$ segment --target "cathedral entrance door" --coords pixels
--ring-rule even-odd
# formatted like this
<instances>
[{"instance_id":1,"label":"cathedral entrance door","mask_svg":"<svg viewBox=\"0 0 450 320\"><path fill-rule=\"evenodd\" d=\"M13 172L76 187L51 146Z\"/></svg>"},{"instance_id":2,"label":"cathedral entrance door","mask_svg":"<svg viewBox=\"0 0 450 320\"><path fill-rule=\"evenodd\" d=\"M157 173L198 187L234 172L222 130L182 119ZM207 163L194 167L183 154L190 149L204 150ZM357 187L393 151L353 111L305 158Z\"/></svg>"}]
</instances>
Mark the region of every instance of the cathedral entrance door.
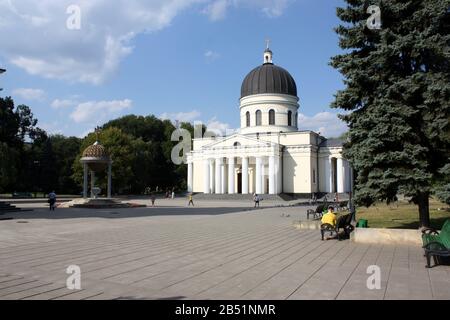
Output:
<instances>
[{"instance_id":1,"label":"cathedral entrance door","mask_svg":"<svg viewBox=\"0 0 450 320\"><path fill-rule=\"evenodd\" d=\"M238 173L237 178L237 182L238 186L237 191L238 194L242 194L242 173Z\"/></svg>"}]
</instances>

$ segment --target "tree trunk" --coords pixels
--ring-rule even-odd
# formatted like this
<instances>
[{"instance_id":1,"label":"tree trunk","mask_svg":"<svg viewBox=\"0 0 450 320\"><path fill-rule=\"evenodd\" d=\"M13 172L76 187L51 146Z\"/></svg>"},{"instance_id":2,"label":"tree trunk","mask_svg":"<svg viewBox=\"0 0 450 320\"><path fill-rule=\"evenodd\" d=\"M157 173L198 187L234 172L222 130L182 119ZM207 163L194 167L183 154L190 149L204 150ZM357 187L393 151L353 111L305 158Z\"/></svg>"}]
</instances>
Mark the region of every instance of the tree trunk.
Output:
<instances>
[{"instance_id":1,"label":"tree trunk","mask_svg":"<svg viewBox=\"0 0 450 320\"><path fill-rule=\"evenodd\" d=\"M429 203L429 194L427 193L421 193L417 198L417 202L419 209L419 214L420 228L425 227L430 227Z\"/></svg>"}]
</instances>

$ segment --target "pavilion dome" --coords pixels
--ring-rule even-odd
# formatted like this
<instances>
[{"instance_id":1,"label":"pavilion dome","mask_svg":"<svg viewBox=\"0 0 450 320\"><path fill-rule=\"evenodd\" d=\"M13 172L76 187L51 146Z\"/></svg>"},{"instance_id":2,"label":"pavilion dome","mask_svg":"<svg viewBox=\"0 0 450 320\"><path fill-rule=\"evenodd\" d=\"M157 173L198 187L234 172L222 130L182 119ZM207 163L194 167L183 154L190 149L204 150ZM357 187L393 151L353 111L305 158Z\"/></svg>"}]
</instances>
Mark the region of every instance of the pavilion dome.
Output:
<instances>
[{"instance_id":1,"label":"pavilion dome","mask_svg":"<svg viewBox=\"0 0 450 320\"><path fill-rule=\"evenodd\" d=\"M109 154L106 149L102 145L97 142L94 143L94 144L87 147L83 152L82 157L85 158L96 158L103 159L108 158L109 160Z\"/></svg>"},{"instance_id":2,"label":"pavilion dome","mask_svg":"<svg viewBox=\"0 0 450 320\"><path fill-rule=\"evenodd\" d=\"M97 141L92 145L87 147L83 152L82 157L80 161L87 164L90 170L97 172L104 170L107 166L107 164L111 162L110 156L106 149Z\"/></svg>"}]
</instances>

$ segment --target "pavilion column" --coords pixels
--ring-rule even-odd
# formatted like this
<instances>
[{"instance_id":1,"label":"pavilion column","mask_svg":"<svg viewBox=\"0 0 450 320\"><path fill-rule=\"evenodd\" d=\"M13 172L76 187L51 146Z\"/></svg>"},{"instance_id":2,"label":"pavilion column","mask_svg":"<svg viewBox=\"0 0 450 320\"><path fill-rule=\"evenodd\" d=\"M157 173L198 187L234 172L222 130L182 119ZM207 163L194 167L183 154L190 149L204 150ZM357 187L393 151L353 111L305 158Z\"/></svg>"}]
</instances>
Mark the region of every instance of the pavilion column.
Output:
<instances>
[{"instance_id":1,"label":"pavilion column","mask_svg":"<svg viewBox=\"0 0 450 320\"><path fill-rule=\"evenodd\" d=\"M91 190L90 195L91 193L91 198L94 198L95 197L94 194L93 190L95 186L95 172L93 171L91 171Z\"/></svg>"},{"instance_id":2,"label":"pavilion column","mask_svg":"<svg viewBox=\"0 0 450 320\"><path fill-rule=\"evenodd\" d=\"M235 158L233 157L229 158L228 159L228 193L230 194L234 194L235 192Z\"/></svg>"},{"instance_id":3,"label":"pavilion column","mask_svg":"<svg viewBox=\"0 0 450 320\"><path fill-rule=\"evenodd\" d=\"M339 193L343 193L344 191L345 176L344 173L343 159L342 158L338 158L337 161L337 169L336 167L337 172L336 176L337 182L337 192Z\"/></svg>"},{"instance_id":4,"label":"pavilion column","mask_svg":"<svg viewBox=\"0 0 450 320\"><path fill-rule=\"evenodd\" d=\"M262 158L260 157L256 157L256 169L255 173L256 183L256 194L262 194Z\"/></svg>"},{"instance_id":5,"label":"pavilion column","mask_svg":"<svg viewBox=\"0 0 450 320\"><path fill-rule=\"evenodd\" d=\"M210 161L209 159L205 159L204 162L204 194L209 194L210 192Z\"/></svg>"},{"instance_id":6,"label":"pavilion column","mask_svg":"<svg viewBox=\"0 0 450 320\"><path fill-rule=\"evenodd\" d=\"M249 192L249 175L248 173L249 161L248 157L243 157L242 160L242 194L248 194Z\"/></svg>"},{"instance_id":7,"label":"pavilion column","mask_svg":"<svg viewBox=\"0 0 450 320\"><path fill-rule=\"evenodd\" d=\"M187 186L188 192L193 192L193 164L190 160L188 163L188 169L187 176L188 174L187 181Z\"/></svg>"},{"instance_id":8,"label":"pavilion column","mask_svg":"<svg viewBox=\"0 0 450 320\"><path fill-rule=\"evenodd\" d=\"M275 171L275 158L274 156L270 156L269 159L269 190L269 194L276 194L275 182L276 178Z\"/></svg>"},{"instance_id":9,"label":"pavilion column","mask_svg":"<svg viewBox=\"0 0 450 320\"><path fill-rule=\"evenodd\" d=\"M88 196L87 191L88 193L88 167L87 163L83 163L84 176L83 185L83 198L87 198Z\"/></svg>"},{"instance_id":10,"label":"pavilion column","mask_svg":"<svg viewBox=\"0 0 450 320\"><path fill-rule=\"evenodd\" d=\"M209 182L210 188L210 193L214 193L215 189L215 184L214 167L214 159L210 159L209 165L210 173L210 184Z\"/></svg>"},{"instance_id":11,"label":"pavilion column","mask_svg":"<svg viewBox=\"0 0 450 320\"><path fill-rule=\"evenodd\" d=\"M221 182L221 170L223 159L221 158L216 158L215 161L215 192L216 194L220 194L221 192L222 183Z\"/></svg>"},{"instance_id":12,"label":"pavilion column","mask_svg":"<svg viewBox=\"0 0 450 320\"><path fill-rule=\"evenodd\" d=\"M111 198L112 180L112 165L111 160L108 164L108 179L107 194L107 198Z\"/></svg>"}]
</instances>

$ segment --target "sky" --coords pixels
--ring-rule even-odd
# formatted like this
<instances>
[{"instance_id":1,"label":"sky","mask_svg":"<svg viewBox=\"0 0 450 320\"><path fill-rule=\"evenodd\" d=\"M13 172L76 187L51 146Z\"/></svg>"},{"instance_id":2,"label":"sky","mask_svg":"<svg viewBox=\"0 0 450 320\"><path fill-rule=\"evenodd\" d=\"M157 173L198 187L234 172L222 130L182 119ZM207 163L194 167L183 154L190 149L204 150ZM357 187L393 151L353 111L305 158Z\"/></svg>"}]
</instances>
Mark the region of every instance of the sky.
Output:
<instances>
[{"instance_id":1,"label":"sky","mask_svg":"<svg viewBox=\"0 0 450 320\"><path fill-rule=\"evenodd\" d=\"M288 70L296 80L300 102L298 129L316 131L328 137L338 136L346 131L346 125L336 117L340 110L329 108L336 91L343 88L342 76L329 65L331 56L341 53L338 43L338 37L333 30L339 23L336 13L336 6L343 6L343 0L61 0L0 0L0 68L8 69L0 78L1 96L12 96L16 103L30 106L41 127L50 133L82 137L106 121L128 114L153 115L165 119L194 122L201 121L213 129L225 131L239 127L239 101L241 84L247 73L262 63L267 38L274 53L274 63Z\"/></svg>"}]
</instances>

